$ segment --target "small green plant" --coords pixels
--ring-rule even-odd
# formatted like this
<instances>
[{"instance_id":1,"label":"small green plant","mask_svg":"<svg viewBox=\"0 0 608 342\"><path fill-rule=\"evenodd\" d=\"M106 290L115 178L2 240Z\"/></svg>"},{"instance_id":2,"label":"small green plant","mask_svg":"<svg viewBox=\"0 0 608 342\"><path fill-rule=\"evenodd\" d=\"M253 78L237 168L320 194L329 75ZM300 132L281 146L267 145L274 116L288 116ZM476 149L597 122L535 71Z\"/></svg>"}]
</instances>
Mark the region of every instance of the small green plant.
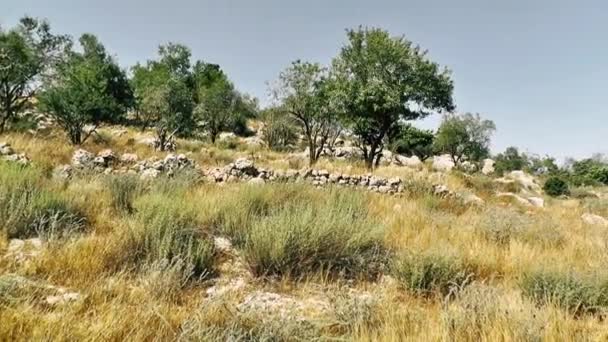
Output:
<instances>
[{"instance_id":1,"label":"small green plant","mask_svg":"<svg viewBox=\"0 0 608 342\"><path fill-rule=\"evenodd\" d=\"M569 195L570 191L567 183L563 179L554 176L547 179L543 187L543 189L547 195L554 197L565 195Z\"/></svg>"},{"instance_id":2,"label":"small green plant","mask_svg":"<svg viewBox=\"0 0 608 342\"><path fill-rule=\"evenodd\" d=\"M451 257L446 255L434 254L414 254L406 253L396 258L393 263L392 268L392 273L401 283L405 287L417 294L425 296L429 296L433 294L437 294L444 296L457 292L466 286L476 277L473 268L456 257Z\"/></svg>"}]
</instances>

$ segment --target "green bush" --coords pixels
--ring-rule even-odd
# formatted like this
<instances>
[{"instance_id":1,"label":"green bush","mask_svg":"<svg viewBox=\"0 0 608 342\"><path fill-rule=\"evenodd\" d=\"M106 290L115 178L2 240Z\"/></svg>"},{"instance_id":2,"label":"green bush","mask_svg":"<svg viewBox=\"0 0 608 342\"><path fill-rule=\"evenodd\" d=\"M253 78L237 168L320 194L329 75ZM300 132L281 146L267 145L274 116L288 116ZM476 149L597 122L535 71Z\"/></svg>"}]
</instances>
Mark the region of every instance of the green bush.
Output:
<instances>
[{"instance_id":1,"label":"green bush","mask_svg":"<svg viewBox=\"0 0 608 342\"><path fill-rule=\"evenodd\" d=\"M67 201L56 193L48 190L44 183L45 179L40 171L31 167L24 167L0 162L0 228L4 230L9 238L27 238L35 236L46 238L61 238L78 231L82 231L85 227L85 217Z\"/></svg>"},{"instance_id":2,"label":"green bush","mask_svg":"<svg viewBox=\"0 0 608 342\"><path fill-rule=\"evenodd\" d=\"M207 204L212 208L212 213L208 215L206 225L212 226L216 233L230 238L235 245L242 246L245 242L247 233L252 225L259 220L269 215L273 212L296 203L302 203L315 201L314 191L308 187L294 184L275 184L262 187L256 186L240 186L236 188L223 191L221 197L215 199L209 198L212 202Z\"/></svg>"},{"instance_id":3,"label":"green bush","mask_svg":"<svg viewBox=\"0 0 608 342\"><path fill-rule=\"evenodd\" d=\"M150 264L166 261L174 262L181 261L186 269L191 270L192 275L201 278L213 275L214 246L212 242L208 239L198 225L195 213L191 204L182 197L172 197L160 194L148 194L135 201L136 215L132 230L136 255Z\"/></svg>"},{"instance_id":4,"label":"green bush","mask_svg":"<svg viewBox=\"0 0 608 342\"><path fill-rule=\"evenodd\" d=\"M473 268L465 263L457 257L451 257L447 255L433 254L416 254L406 253L396 258L393 263L392 268L392 274L400 281L403 286L417 294L427 296L434 294L438 294L445 296L457 292L466 286L476 277Z\"/></svg>"},{"instance_id":5,"label":"green bush","mask_svg":"<svg viewBox=\"0 0 608 342\"><path fill-rule=\"evenodd\" d=\"M246 233L244 255L252 270L257 275L290 275L295 277L319 271L349 277L365 275L373 278L382 270L387 254L382 244L383 234L382 227L368 217L361 197L334 191L324 202L294 204L273 212L268 216L255 221Z\"/></svg>"},{"instance_id":6,"label":"green bush","mask_svg":"<svg viewBox=\"0 0 608 342\"><path fill-rule=\"evenodd\" d=\"M570 191L567 183L562 179L558 177L551 177L546 180L543 189L547 195L554 197L565 195L569 195Z\"/></svg>"},{"instance_id":7,"label":"green bush","mask_svg":"<svg viewBox=\"0 0 608 342\"><path fill-rule=\"evenodd\" d=\"M521 286L524 294L540 304L546 304L550 303L555 304L569 311L574 314L592 313L604 310L608 307L608 282L604 281L600 281L591 277L586 277L572 273L563 273L544 271L535 271L537 272L526 273L522 279Z\"/></svg>"}]
</instances>

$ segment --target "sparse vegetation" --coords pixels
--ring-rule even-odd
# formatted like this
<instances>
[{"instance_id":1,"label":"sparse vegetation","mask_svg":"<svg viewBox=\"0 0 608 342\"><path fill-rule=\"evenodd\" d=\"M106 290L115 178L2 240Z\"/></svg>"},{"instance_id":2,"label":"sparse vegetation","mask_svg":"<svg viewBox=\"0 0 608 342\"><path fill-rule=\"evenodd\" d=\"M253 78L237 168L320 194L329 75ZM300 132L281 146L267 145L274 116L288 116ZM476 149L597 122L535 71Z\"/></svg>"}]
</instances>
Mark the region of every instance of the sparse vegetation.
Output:
<instances>
[{"instance_id":1,"label":"sparse vegetation","mask_svg":"<svg viewBox=\"0 0 608 342\"><path fill-rule=\"evenodd\" d=\"M608 261L608 216L606 159L600 155L558 166L550 156L542 158L510 148L496 157L496 172L438 170L429 162L403 167L403 155L429 159L436 153L449 153L457 165L468 161L480 167L488 155L494 123L472 114L448 114L437 133L414 128L409 121L454 108L452 78L413 43L377 28L347 30L347 41L329 68L297 61L281 74L274 105L258 114L258 101L238 91L219 65L199 60L191 64L191 49L176 43L162 44L157 59L133 66L130 80L93 34L81 37L82 51L72 50L68 36L51 34L46 22L25 17L15 29L0 28L0 90L0 125L0 170L0 340L88 340L381 341L516 341L607 340L608 278L605 268ZM65 131L74 145L65 143Z\"/></svg>"}]
</instances>

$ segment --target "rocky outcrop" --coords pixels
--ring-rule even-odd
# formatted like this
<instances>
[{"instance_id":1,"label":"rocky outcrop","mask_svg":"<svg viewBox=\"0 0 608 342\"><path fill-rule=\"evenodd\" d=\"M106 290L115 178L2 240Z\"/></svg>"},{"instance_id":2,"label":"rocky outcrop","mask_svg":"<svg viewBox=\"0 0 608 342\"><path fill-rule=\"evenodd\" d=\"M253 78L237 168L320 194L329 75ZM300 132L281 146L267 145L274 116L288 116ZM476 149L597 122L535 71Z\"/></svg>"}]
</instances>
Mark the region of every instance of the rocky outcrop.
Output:
<instances>
[{"instance_id":1,"label":"rocky outcrop","mask_svg":"<svg viewBox=\"0 0 608 342\"><path fill-rule=\"evenodd\" d=\"M510 192L497 192L496 197L500 198L504 198L511 199L517 203L523 206L532 207L544 207L544 200L540 197L530 197L526 198L514 193Z\"/></svg>"},{"instance_id":2,"label":"rocky outcrop","mask_svg":"<svg viewBox=\"0 0 608 342\"><path fill-rule=\"evenodd\" d=\"M503 177L495 180L497 182L504 184L512 183L516 183L520 185L523 190L530 192L537 193L541 193L541 188L534 177L520 170L515 170L517 171L512 171Z\"/></svg>"},{"instance_id":3,"label":"rocky outcrop","mask_svg":"<svg viewBox=\"0 0 608 342\"><path fill-rule=\"evenodd\" d=\"M142 179L150 179L155 178L162 174L172 175L176 172L187 169L195 170L197 164L191 159L182 154L169 153L162 159L153 158L137 162L138 156L134 154L123 154L119 159L114 152L110 150L103 150L96 156L86 150L80 149L74 152L71 165L63 165L56 168L54 172L54 177L62 179L69 179L75 170L85 170L97 172L112 173L132 173L139 174Z\"/></svg>"}]
</instances>

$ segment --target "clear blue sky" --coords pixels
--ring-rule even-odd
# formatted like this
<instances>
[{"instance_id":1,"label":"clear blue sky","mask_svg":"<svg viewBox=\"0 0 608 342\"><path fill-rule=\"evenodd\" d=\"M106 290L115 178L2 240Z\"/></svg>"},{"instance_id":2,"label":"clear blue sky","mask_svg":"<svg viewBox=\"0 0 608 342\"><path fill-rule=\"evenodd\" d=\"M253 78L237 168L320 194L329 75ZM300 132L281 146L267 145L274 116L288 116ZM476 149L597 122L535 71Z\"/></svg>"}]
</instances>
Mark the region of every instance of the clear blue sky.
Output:
<instances>
[{"instance_id":1,"label":"clear blue sky","mask_svg":"<svg viewBox=\"0 0 608 342\"><path fill-rule=\"evenodd\" d=\"M168 41L184 43L192 49L194 58L220 64L240 89L265 100L267 91L266 82L275 79L279 72L293 60L298 58L327 64L345 41L344 29L360 25L383 27L395 35L402 35L428 49L430 58L452 69L455 82L455 100L459 111L478 112L495 122L498 129L493 140L493 151L500 151L511 144L538 154L547 153L562 158L567 156L584 157L594 152L608 153L608 111L604 103L608 98L608 0L521 0L502 1L482 0L377 1L281 0L197 0L148 1L110 0L3 0L0 24L12 27L23 14L49 18L55 31L77 36L84 32L95 33L124 67L154 56L158 45ZM440 118L436 116L419 124L424 127L435 128Z\"/></svg>"}]
</instances>

